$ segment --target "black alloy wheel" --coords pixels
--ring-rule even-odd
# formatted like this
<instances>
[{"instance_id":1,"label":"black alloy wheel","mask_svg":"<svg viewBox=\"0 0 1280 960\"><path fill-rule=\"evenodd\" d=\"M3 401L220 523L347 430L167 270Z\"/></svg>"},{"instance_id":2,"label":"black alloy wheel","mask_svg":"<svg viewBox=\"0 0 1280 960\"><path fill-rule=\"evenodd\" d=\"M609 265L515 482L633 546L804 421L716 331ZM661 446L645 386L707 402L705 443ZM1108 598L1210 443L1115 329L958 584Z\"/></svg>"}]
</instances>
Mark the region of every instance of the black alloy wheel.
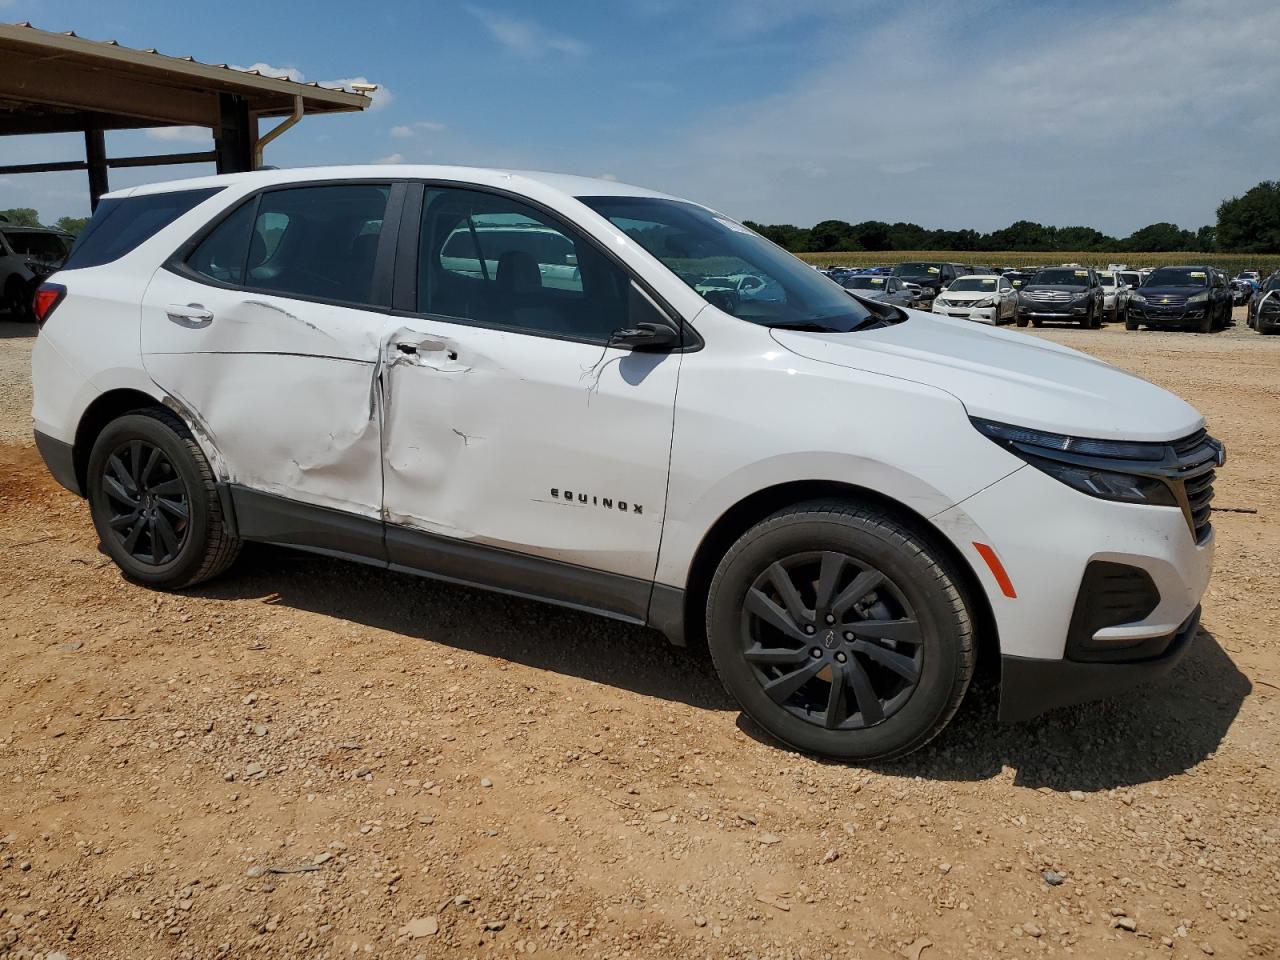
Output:
<instances>
[{"instance_id":1,"label":"black alloy wheel","mask_svg":"<svg viewBox=\"0 0 1280 960\"><path fill-rule=\"evenodd\" d=\"M921 676L925 650L916 614L898 586L881 571L845 553L826 551L793 555L771 564L748 590L741 623L743 652L766 696L795 717L831 730L861 729L879 724L896 713L914 693Z\"/></svg>"},{"instance_id":2,"label":"black alloy wheel","mask_svg":"<svg viewBox=\"0 0 1280 960\"><path fill-rule=\"evenodd\" d=\"M102 484L111 513L107 521L112 534L126 553L140 563L159 567L176 559L187 537L190 519L190 493L168 456L160 447L142 439L134 438L121 443L107 458Z\"/></svg>"},{"instance_id":3,"label":"black alloy wheel","mask_svg":"<svg viewBox=\"0 0 1280 960\"><path fill-rule=\"evenodd\" d=\"M239 552L240 542L227 520L211 464L184 422L164 407L152 407L130 412L108 423L94 441L88 459L85 481L91 515L103 548L129 579L156 588L181 589L211 578L229 567Z\"/></svg>"}]
</instances>

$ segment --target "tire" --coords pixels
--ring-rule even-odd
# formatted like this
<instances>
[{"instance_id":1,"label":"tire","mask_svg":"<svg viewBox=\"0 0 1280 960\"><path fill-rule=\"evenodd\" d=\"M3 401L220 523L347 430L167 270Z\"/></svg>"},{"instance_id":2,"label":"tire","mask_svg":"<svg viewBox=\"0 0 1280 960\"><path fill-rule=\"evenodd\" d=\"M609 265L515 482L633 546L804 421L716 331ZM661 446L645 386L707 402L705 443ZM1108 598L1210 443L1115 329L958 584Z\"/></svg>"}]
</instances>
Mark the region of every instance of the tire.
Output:
<instances>
[{"instance_id":1,"label":"tire","mask_svg":"<svg viewBox=\"0 0 1280 960\"><path fill-rule=\"evenodd\" d=\"M1213 318L1207 310L1205 316L1200 319L1196 328L1197 332L1204 334L1212 333L1214 329L1214 322Z\"/></svg>"},{"instance_id":2,"label":"tire","mask_svg":"<svg viewBox=\"0 0 1280 960\"><path fill-rule=\"evenodd\" d=\"M1101 312L1095 304L1090 307L1090 310L1085 320L1084 326L1088 329L1100 329L1102 325L1102 321Z\"/></svg>"},{"instance_id":3,"label":"tire","mask_svg":"<svg viewBox=\"0 0 1280 960\"><path fill-rule=\"evenodd\" d=\"M1124 321L1125 329L1129 331L1135 331L1139 329L1140 325L1137 319L1132 317L1126 312Z\"/></svg>"},{"instance_id":4,"label":"tire","mask_svg":"<svg viewBox=\"0 0 1280 960\"><path fill-rule=\"evenodd\" d=\"M91 514L103 548L128 579L151 587L173 590L191 586L221 574L237 557L241 543L228 529L210 464L184 423L170 411L156 406L129 413L107 424L95 442L87 464L86 485Z\"/></svg>"},{"instance_id":5,"label":"tire","mask_svg":"<svg viewBox=\"0 0 1280 960\"><path fill-rule=\"evenodd\" d=\"M1014 318L1016 326L1024 329L1028 323L1028 319L1021 311L1015 310Z\"/></svg>"},{"instance_id":6,"label":"tire","mask_svg":"<svg viewBox=\"0 0 1280 960\"><path fill-rule=\"evenodd\" d=\"M972 620L956 574L944 556L925 537L880 508L841 501L814 501L786 508L754 526L729 549L716 569L707 600L707 635L711 656L724 686L748 716L776 738L800 751L840 760L869 761L899 757L922 747L941 731L957 710L973 674L976 652ZM873 623L897 636L888 640L858 623ZM839 695L832 699L833 681L842 679ZM831 608L834 622L822 613Z\"/></svg>"},{"instance_id":7,"label":"tire","mask_svg":"<svg viewBox=\"0 0 1280 960\"><path fill-rule=\"evenodd\" d=\"M1033 328L1042 328L1043 321L1039 318L1033 317L1029 319Z\"/></svg>"},{"instance_id":8,"label":"tire","mask_svg":"<svg viewBox=\"0 0 1280 960\"><path fill-rule=\"evenodd\" d=\"M6 282L0 302L0 308L5 309L9 319L20 322L30 322L34 321L33 306L29 301L26 294L27 286L16 274Z\"/></svg>"}]
</instances>

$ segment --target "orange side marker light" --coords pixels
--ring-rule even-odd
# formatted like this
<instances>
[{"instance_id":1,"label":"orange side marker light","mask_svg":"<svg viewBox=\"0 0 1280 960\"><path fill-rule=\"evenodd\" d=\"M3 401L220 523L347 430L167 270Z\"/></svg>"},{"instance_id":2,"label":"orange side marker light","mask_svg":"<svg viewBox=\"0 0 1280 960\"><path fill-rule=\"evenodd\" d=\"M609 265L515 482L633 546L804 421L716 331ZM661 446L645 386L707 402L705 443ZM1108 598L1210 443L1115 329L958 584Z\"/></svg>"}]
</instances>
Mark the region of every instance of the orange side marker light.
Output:
<instances>
[{"instance_id":1,"label":"orange side marker light","mask_svg":"<svg viewBox=\"0 0 1280 960\"><path fill-rule=\"evenodd\" d=\"M1009 576L993 548L986 544L973 541L973 545L987 564L1002 592L1008 598L1015 599L1017 595Z\"/></svg>"}]
</instances>

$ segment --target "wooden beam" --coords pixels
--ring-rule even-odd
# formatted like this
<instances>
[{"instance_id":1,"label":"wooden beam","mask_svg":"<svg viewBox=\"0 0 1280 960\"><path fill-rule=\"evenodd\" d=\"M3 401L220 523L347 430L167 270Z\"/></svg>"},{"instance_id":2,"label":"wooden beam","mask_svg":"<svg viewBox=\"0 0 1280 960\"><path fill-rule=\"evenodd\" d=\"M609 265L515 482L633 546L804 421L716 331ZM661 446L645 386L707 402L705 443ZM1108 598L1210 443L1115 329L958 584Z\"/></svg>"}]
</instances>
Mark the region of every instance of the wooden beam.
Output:
<instances>
[{"instance_id":1,"label":"wooden beam","mask_svg":"<svg viewBox=\"0 0 1280 960\"><path fill-rule=\"evenodd\" d=\"M48 172L75 171L88 170L88 165L85 160L75 161L36 163L0 166L0 175Z\"/></svg>"},{"instance_id":2,"label":"wooden beam","mask_svg":"<svg viewBox=\"0 0 1280 960\"><path fill-rule=\"evenodd\" d=\"M84 132L91 211L96 210L101 196L110 191L105 143L105 134L100 127L87 127Z\"/></svg>"},{"instance_id":3,"label":"wooden beam","mask_svg":"<svg viewBox=\"0 0 1280 960\"><path fill-rule=\"evenodd\" d=\"M39 107L34 107L32 112L0 110L0 136L63 133L81 133L89 121L85 112L42 112ZM110 130L161 127L174 125L146 119L100 115L96 119L101 129Z\"/></svg>"},{"instance_id":4,"label":"wooden beam","mask_svg":"<svg viewBox=\"0 0 1280 960\"><path fill-rule=\"evenodd\" d=\"M191 89L184 86L169 86L106 70L89 68L77 64L46 60L35 65L21 62L21 58L0 57L0 100L12 100L176 125L216 126L219 119L217 94L211 91Z\"/></svg>"}]
</instances>

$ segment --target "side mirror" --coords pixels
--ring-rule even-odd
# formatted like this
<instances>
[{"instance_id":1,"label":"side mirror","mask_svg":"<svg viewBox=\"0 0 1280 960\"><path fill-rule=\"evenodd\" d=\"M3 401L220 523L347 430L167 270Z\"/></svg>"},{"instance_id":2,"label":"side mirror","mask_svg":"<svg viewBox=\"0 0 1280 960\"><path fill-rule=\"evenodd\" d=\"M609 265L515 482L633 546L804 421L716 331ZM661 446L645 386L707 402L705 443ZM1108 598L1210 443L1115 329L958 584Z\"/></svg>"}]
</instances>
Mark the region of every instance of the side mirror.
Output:
<instances>
[{"instance_id":1,"label":"side mirror","mask_svg":"<svg viewBox=\"0 0 1280 960\"><path fill-rule=\"evenodd\" d=\"M665 352L678 348L682 342L680 333L666 322L641 321L632 327L615 331L609 341L609 346L629 349L641 352Z\"/></svg>"},{"instance_id":2,"label":"side mirror","mask_svg":"<svg viewBox=\"0 0 1280 960\"><path fill-rule=\"evenodd\" d=\"M629 308L630 327L614 331L607 345L644 352L664 352L677 349L683 345L683 338L680 331L668 316L634 281L630 287Z\"/></svg>"}]
</instances>

